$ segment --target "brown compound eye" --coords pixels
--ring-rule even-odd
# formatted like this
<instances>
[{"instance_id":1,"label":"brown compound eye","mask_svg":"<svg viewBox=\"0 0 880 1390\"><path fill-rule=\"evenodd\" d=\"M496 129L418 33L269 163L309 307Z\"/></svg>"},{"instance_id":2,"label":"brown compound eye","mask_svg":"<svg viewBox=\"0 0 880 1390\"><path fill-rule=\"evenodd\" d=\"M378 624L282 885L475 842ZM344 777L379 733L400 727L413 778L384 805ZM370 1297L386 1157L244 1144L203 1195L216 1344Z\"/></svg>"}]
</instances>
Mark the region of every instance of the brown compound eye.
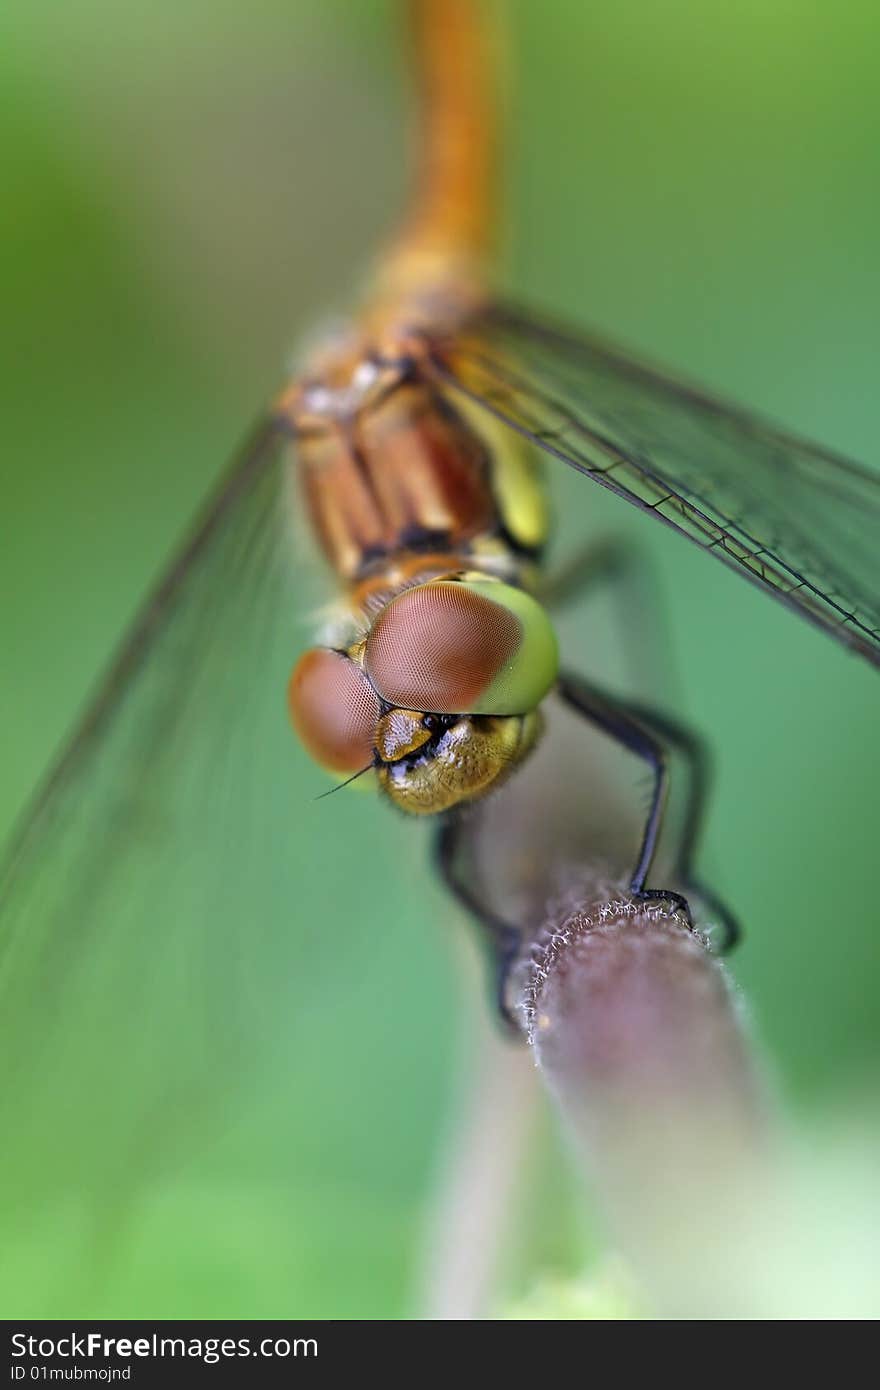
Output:
<instances>
[{"instance_id":1,"label":"brown compound eye","mask_svg":"<svg viewBox=\"0 0 880 1390\"><path fill-rule=\"evenodd\" d=\"M365 666L371 680L384 699L397 706L437 713L475 710L489 685L520 645L520 625L514 615L461 583L440 581L414 587L391 602L376 621L366 643Z\"/></svg>"},{"instance_id":2,"label":"brown compound eye","mask_svg":"<svg viewBox=\"0 0 880 1390\"><path fill-rule=\"evenodd\" d=\"M381 703L359 664L345 655L329 649L313 649L304 653L293 670L288 687L288 707L293 726L310 755L327 770L336 774L350 774L367 766L372 761Z\"/></svg>"},{"instance_id":3,"label":"brown compound eye","mask_svg":"<svg viewBox=\"0 0 880 1390\"><path fill-rule=\"evenodd\" d=\"M498 581L479 578L459 581L436 580L415 586L391 600L375 621L365 644L364 667L379 696L391 705L438 714L523 714L535 708L556 678L558 663L556 640L545 612L529 594Z\"/></svg>"}]
</instances>

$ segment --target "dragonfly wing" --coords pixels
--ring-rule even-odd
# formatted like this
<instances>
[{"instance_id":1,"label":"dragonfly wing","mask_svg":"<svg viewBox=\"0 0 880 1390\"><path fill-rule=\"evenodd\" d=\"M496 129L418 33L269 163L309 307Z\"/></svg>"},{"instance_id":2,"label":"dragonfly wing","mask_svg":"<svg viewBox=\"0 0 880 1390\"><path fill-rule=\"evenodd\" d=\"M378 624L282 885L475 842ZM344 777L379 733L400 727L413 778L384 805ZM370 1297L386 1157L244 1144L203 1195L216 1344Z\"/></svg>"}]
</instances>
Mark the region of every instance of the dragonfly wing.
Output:
<instances>
[{"instance_id":1,"label":"dragonfly wing","mask_svg":"<svg viewBox=\"0 0 880 1390\"><path fill-rule=\"evenodd\" d=\"M364 1310L364 1250L381 1253L401 1264L423 1194L424 1147L410 1136L434 1133L446 1060L451 976L442 933L430 928L445 903L425 880L425 843L412 835L402 853L398 820L382 812L360 782L337 796L316 800L329 783L301 749L288 724L284 691L296 657L313 639L313 607L326 601L325 585L286 503L292 480L287 454L271 425L259 433L148 604L79 732L27 818L5 868L0 926L0 1300L5 1310L112 1317L150 1308L156 1316L196 1316L225 1307L257 1317L288 1308Z\"/></svg>"},{"instance_id":2,"label":"dragonfly wing","mask_svg":"<svg viewBox=\"0 0 880 1390\"><path fill-rule=\"evenodd\" d=\"M270 422L258 431L144 609L84 720L27 817L5 863L0 911L0 1127L4 1135L4 1191L19 1205L34 1190L44 1206L64 1186L99 1194L139 1188L176 1147L179 1157L250 1066L262 1043L257 1025L278 1001L265 997L273 980L290 982L292 957L291 905L306 907L304 860L313 850L299 831L309 795L293 791L296 753L285 715L284 686L303 635L297 630L298 586L290 569L279 498L287 476L277 429ZM289 999L275 1017L289 1017Z\"/></svg>"},{"instance_id":3,"label":"dragonfly wing","mask_svg":"<svg viewBox=\"0 0 880 1390\"><path fill-rule=\"evenodd\" d=\"M437 353L438 370L454 385L544 449L684 535L874 664L880 664L880 475L793 436L635 360L602 341L547 326L514 309L496 307L477 317L461 340Z\"/></svg>"}]
</instances>

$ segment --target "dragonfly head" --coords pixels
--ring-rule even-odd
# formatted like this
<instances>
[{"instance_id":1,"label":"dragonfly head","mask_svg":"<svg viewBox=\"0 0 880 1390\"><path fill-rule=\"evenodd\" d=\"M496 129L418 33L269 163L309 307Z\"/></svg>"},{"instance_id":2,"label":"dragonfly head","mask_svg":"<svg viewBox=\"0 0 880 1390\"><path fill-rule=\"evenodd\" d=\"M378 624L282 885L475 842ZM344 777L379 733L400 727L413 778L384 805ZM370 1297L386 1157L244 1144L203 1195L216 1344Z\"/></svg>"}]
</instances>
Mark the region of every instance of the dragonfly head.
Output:
<instances>
[{"instance_id":1,"label":"dragonfly head","mask_svg":"<svg viewBox=\"0 0 880 1390\"><path fill-rule=\"evenodd\" d=\"M483 574L466 574L415 585L394 597L377 613L366 636L346 651L314 648L300 659L289 682L289 706L294 727L314 759L336 775L350 776L375 766L380 787L399 807L416 814L433 814L484 794L520 762L534 745L540 730L539 704L556 679L559 663L555 635L545 610L527 593Z\"/></svg>"}]
</instances>

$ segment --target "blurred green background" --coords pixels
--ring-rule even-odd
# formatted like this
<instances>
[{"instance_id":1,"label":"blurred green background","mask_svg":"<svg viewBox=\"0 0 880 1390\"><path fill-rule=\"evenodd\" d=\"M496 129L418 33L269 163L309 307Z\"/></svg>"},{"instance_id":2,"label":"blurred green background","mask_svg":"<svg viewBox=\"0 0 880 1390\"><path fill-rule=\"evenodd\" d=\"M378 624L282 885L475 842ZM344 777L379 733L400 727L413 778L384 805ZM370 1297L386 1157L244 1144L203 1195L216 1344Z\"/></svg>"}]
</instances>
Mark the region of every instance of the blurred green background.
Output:
<instances>
[{"instance_id":1,"label":"blurred green background","mask_svg":"<svg viewBox=\"0 0 880 1390\"><path fill-rule=\"evenodd\" d=\"M326 312L342 311L404 192L405 94L395 5L337 0L166 3L8 0L0 16L4 145L3 541L0 562L4 639L2 828L10 826L155 574L239 435L278 381L298 337ZM789 0L714 8L689 0L587 6L576 0L524 0L502 7L509 38L509 138L502 283L518 297L595 326L838 449L873 463L878 454L878 178L880 12L869 0L832 6ZM304 1055L286 1058L242 1134L197 1156L157 1187L108 1284L84 1292L79 1218L46 1206L41 1223L23 1222L1 1286L4 1315L398 1316L408 1314L420 1223L457 1082L457 970L441 894L427 880L422 841L356 797L337 811L315 875L336 876L327 911L346 932ZM875 1082L880 1027L876 823L878 755L876 674L670 534L620 519L656 559L687 719L712 739L719 778L705 845L714 884L739 909L748 937L733 966L784 1092L804 1111ZM533 1258L551 1267L577 1257L561 1220L535 1238ZM292 1098L284 1127L273 1108ZM307 960L295 992L310 990ZM404 857L404 898L393 875Z\"/></svg>"}]
</instances>

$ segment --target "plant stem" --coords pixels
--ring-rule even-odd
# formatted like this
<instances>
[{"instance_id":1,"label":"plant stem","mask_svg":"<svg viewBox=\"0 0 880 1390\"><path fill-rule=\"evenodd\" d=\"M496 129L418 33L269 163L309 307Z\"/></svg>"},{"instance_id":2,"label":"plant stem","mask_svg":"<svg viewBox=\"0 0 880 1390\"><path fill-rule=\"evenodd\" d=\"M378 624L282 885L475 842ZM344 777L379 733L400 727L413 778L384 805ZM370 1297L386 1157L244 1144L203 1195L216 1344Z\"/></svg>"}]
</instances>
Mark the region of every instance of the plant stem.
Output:
<instances>
[{"instance_id":1,"label":"plant stem","mask_svg":"<svg viewBox=\"0 0 880 1390\"><path fill-rule=\"evenodd\" d=\"M742 1013L724 970L701 937L674 910L612 890L600 893L594 883L572 887L525 949L514 973L516 1008L536 1060L599 1195L611 1237L642 1284L651 1304L665 1316L727 1316L743 1302L743 1291L730 1281L737 1259L727 1260L733 1235L749 1207L750 1197L766 1187L768 1142L763 1099L744 1034Z\"/></svg>"},{"instance_id":2,"label":"plant stem","mask_svg":"<svg viewBox=\"0 0 880 1390\"><path fill-rule=\"evenodd\" d=\"M464 1060L465 1083L460 1092L461 1110L456 1116L441 1159L440 1182L429 1217L419 1300L419 1316L429 1320L475 1320L486 1316L494 1299L503 1258L515 1228L516 1210L540 1094L528 1054L501 1034L480 997L467 1031L467 1048Z\"/></svg>"}]
</instances>

